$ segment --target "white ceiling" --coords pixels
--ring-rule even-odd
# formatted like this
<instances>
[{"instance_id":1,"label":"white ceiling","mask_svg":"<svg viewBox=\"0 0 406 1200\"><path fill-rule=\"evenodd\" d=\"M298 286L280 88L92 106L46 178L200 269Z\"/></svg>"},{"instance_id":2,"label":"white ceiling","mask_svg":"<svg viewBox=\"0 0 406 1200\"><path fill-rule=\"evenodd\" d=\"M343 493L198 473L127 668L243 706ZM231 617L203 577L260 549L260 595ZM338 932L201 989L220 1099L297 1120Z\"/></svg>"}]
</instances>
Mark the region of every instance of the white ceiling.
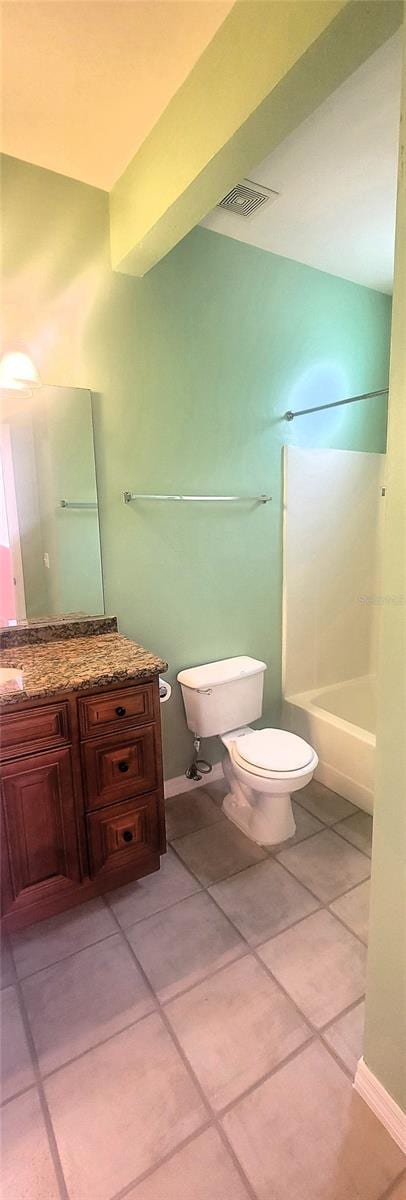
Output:
<instances>
[{"instance_id":1,"label":"white ceiling","mask_svg":"<svg viewBox=\"0 0 406 1200\"><path fill-rule=\"evenodd\" d=\"M99 187L109 190L136 152L217 31L232 6L233 0L0 0L2 85L1 90L2 111L0 149L5 153Z\"/></svg>"},{"instance_id":2,"label":"white ceiling","mask_svg":"<svg viewBox=\"0 0 406 1200\"><path fill-rule=\"evenodd\" d=\"M201 224L219 233L384 292L392 291L401 72L401 37L399 32L377 51L274 151L257 167L250 171L249 178L281 193L274 203L248 219L215 208Z\"/></svg>"}]
</instances>

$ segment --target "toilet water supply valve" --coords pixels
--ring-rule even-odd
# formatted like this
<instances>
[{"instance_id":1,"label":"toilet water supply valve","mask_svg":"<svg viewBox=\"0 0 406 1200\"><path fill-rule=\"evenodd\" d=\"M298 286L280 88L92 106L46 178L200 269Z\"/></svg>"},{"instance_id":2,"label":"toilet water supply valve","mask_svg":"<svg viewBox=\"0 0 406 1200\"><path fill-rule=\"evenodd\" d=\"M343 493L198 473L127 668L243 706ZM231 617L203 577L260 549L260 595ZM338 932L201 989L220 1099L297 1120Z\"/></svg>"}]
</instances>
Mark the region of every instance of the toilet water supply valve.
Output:
<instances>
[{"instance_id":1,"label":"toilet water supply valve","mask_svg":"<svg viewBox=\"0 0 406 1200\"><path fill-rule=\"evenodd\" d=\"M211 773L213 767L206 761L197 757L200 749L201 739L195 735L193 740L194 754L192 762L189 768L186 769L185 774L187 778L197 782L201 779L203 774Z\"/></svg>"}]
</instances>

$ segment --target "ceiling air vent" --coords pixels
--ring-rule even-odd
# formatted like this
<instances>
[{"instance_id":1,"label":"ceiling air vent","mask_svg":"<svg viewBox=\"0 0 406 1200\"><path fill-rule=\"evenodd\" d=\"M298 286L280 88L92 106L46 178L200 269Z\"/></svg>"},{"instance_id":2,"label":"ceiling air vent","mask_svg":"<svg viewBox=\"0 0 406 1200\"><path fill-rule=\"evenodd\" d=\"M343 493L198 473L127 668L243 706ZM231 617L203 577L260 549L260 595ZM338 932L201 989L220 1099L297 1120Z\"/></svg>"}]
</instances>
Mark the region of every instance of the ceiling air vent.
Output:
<instances>
[{"instance_id":1,"label":"ceiling air vent","mask_svg":"<svg viewBox=\"0 0 406 1200\"><path fill-rule=\"evenodd\" d=\"M279 193L259 184L247 179L230 190L224 198L219 202L218 207L238 215L245 218L250 218L259 210L270 204L278 198Z\"/></svg>"}]
</instances>

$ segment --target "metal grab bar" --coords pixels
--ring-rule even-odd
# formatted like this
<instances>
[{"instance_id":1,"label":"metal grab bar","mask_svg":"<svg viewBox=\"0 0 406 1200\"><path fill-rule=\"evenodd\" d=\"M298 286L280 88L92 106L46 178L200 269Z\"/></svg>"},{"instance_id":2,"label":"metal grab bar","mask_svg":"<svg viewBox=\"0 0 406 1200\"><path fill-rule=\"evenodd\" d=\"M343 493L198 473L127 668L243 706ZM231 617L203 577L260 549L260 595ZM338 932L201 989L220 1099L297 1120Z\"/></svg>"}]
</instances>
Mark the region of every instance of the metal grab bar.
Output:
<instances>
[{"instance_id":1,"label":"metal grab bar","mask_svg":"<svg viewBox=\"0 0 406 1200\"><path fill-rule=\"evenodd\" d=\"M60 502L60 508L77 509L98 509L98 504L94 501L84 502L86 501L74 501L76 500L69 501L63 498Z\"/></svg>"},{"instance_id":2,"label":"metal grab bar","mask_svg":"<svg viewBox=\"0 0 406 1200\"><path fill-rule=\"evenodd\" d=\"M128 504L133 501L144 500L179 502L231 502L260 503L265 504L272 500L272 496L264 494L253 496L231 495L222 496L218 495L177 495L155 494L140 494L124 491L122 495L124 503Z\"/></svg>"},{"instance_id":3,"label":"metal grab bar","mask_svg":"<svg viewBox=\"0 0 406 1200\"><path fill-rule=\"evenodd\" d=\"M329 409L349 404L370 398L388 394L389 387L374 391L368 392L338 401L312 407L306 408L302 410L288 410L284 415L284 419L291 422L295 417L323 411Z\"/></svg>"}]
</instances>

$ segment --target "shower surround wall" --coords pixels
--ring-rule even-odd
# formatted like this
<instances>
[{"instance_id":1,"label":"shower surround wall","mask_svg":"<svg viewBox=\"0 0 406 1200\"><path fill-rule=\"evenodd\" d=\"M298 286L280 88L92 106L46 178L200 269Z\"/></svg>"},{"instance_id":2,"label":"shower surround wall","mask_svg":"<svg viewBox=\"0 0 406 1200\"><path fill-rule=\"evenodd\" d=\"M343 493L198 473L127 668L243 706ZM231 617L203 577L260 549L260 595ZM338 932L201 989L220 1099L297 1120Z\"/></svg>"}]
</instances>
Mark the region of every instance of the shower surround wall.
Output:
<instances>
[{"instance_id":1,"label":"shower surround wall","mask_svg":"<svg viewBox=\"0 0 406 1200\"><path fill-rule=\"evenodd\" d=\"M285 449L283 667L284 714L290 728L310 739L321 759L315 776L370 812L372 808L374 784L376 672L378 615L380 610L380 555L385 501L383 495L385 455L341 450L306 450L290 447Z\"/></svg>"},{"instance_id":2,"label":"shower surround wall","mask_svg":"<svg viewBox=\"0 0 406 1200\"><path fill-rule=\"evenodd\" d=\"M379 604L379 547L384 501L381 495L385 459L383 455L340 450L302 449L287 446L285 453L284 611L284 694L288 695L376 673L376 617Z\"/></svg>"},{"instance_id":3,"label":"shower surround wall","mask_svg":"<svg viewBox=\"0 0 406 1200\"><path fill-rule=\"evenodd\" d=\"M4 337L8 345L25 343L46 382L92 389L106 609L117 614L122 632L153 647L170 663L172 680L181 667L244 653L267 661L264 723L279 722L281 695L282 561L282 450L284 442L379 452L385 445L385 398L288 423L282 419L287 408L302 407L316 395L316 404L387 384L391 298L198 227L142 280L111 271L107 193L8 157L2 163L4 305ZM272 503L252 511L243 506L122 505L121 492L126 489L143 492L272 493ZM178 687L163 709L165 776L182 774L190 758L191 738L186 726ZM204 746L204 757L218 758L221 750L216 742Z\"/></svg>"}]
</instances>

